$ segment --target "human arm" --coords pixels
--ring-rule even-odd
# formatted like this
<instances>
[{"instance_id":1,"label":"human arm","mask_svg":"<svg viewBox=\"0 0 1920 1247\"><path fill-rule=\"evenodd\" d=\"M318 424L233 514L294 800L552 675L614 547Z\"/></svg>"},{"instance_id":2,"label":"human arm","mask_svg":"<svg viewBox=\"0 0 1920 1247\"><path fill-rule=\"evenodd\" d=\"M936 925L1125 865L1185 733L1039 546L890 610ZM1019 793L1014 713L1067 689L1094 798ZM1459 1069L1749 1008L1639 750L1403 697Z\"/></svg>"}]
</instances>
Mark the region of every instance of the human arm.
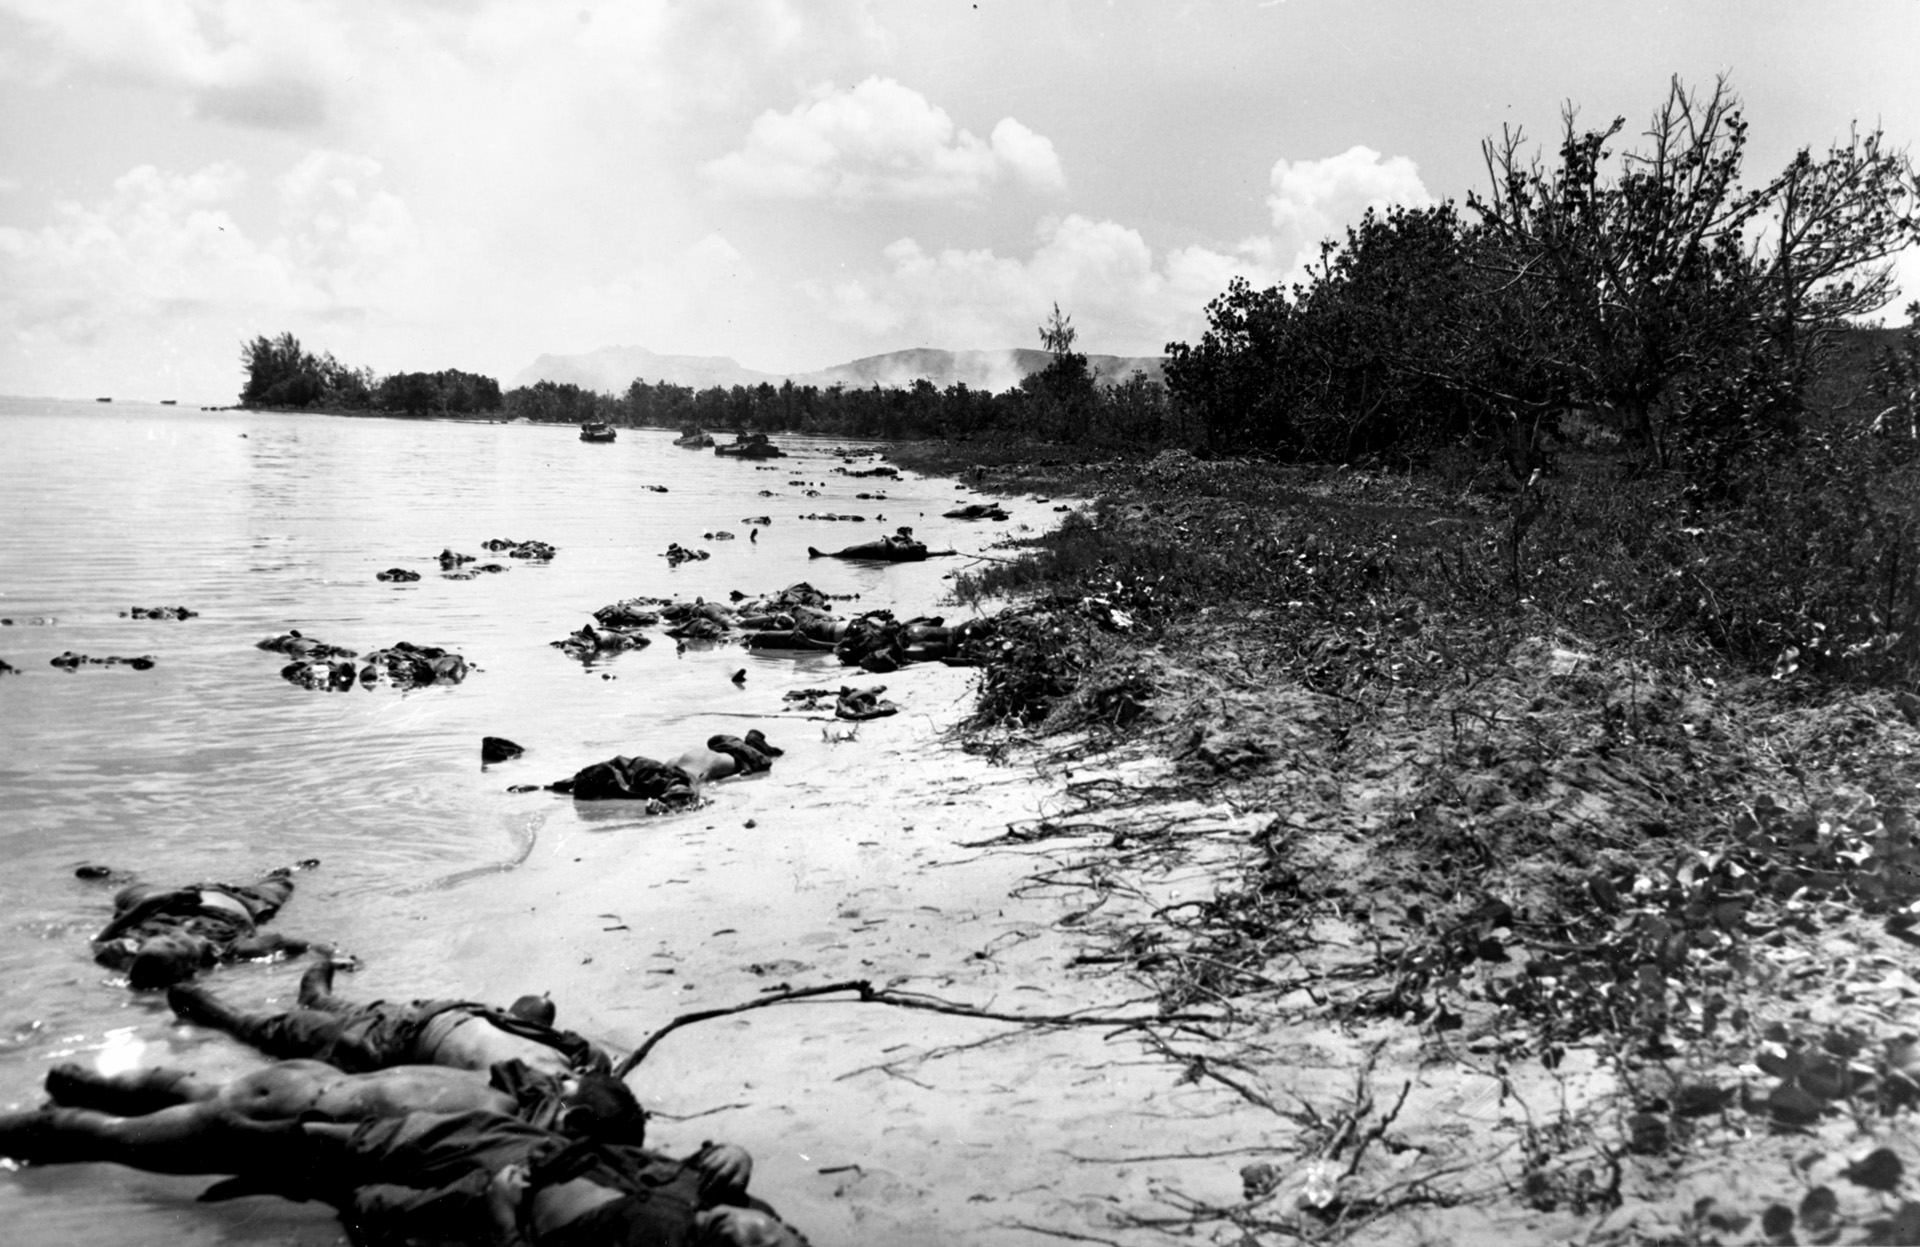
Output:
<instances>
[{"instance_id":1,"label":"human arm","mask_svg":"<svg viewBox=\"0 0 1920 1247\"><path fill-rule=\"evenodd\" d=\"M487 1209L493 1232L492 1247L516 1247L526 1241L523 1229L524 1207L530 1183L527 1167L517 1164L508 1164L494 1174L488 1185L486 1195Z\"/></svg>"}]
</instances>

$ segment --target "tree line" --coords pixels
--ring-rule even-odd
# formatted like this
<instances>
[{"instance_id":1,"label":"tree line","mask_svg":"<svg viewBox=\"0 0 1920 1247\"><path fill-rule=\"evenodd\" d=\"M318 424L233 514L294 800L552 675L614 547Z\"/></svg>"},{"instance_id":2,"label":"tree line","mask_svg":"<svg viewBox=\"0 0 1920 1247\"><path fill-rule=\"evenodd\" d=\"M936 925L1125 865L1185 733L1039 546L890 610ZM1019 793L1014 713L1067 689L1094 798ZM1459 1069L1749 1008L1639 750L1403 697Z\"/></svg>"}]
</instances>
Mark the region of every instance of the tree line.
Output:
<instances>
[{"instance_id":1,"label":"tree line","mask_svg":"<svg viewBox=\"0 0 1920 1247\"><path fill-rule=\"evenodd\" d=\"M999 394L957 383L941 388L923 378L904 388L779 385L694 387L635 379L622 394L599 393L570 383L543 381L503 393L494 379L452 370L375 378L371 370L347 368L328 354L313 356L289 333L256 339L242 348L246 377L241 406L422 414L499 413L502 418L548 423L603 422L624 427L697 427L714 432L789 432L869 438L1038 439L1117 448L1185 442L1193 436L1160 383L1138 372L1121 383L1096 385L1085 356L1073 349L1077 332L1057 306L1039 333L1052 358L1044 369Z\"/></svg>"},{"instance_id":2,"label":"tree line","mask_svg":"<svg viewBox=\"0 0 1920 1247\"><path fill-rule=\"evenodd\" d=\"M1168 343L1165 386L1139 374L1117 385L1097 386L1058 305L1038 333L1052 360L1044 370L999 393L920 380L904 388L778 385L695 388L637 379L620 395L547 381L501 393L497 381L453 370L382 378L306 353L290 333L246 345L242 404L404 412L494 412L535 421L899 438L1029 438L1108 448L1182 445L1310 460L1415 462L1445 446L1504 456L1523 480L1554 445L1580 439L1617 445L1653 469L1678 468L1717 489L1751 461L1802 444L1811 396L1840 336L1895 297L1890 259L1920 239L1920 198L1910 160L1878 131L1855 131L1820 154L1804 148L1780 172L1750 187L1742 182L1748 125L1726 79L1700 94L1675 81L1637 142L1624 142L1625 120L1589 130L1566 108L1554 159L1543 159L1515 129L1483 143L1486 185L1457 204L1370 211L1340 239L1326 241L1303 282L1258 290L1241 278L1208 305L1199 341Z\"/></svg>"},{"instance_id":3,"label":"tree line","mask_svg":"<svg viewBox=\"0 0 1920 1247\"><path fill-rule=\"evenodd\" d=\"M1339 241L1326 241L1305 282L1260 290L1239 279L1207 307L1208 328L1197 342L1168 344L1167 385L1214 445L1340 462L1364 457L1415 458L1440 446L1469 444L1504 452L1524 479L1550 443L1589 434L1616 441L1652 469L1676 468L1717 487L1755 458L1797 446L1806 436L1809 392L1850 324L1893 301L1892 257L1920 240L1920 202L1911 161L1878 131L1856 131L1821 154L1804 148L1778 173L1750 187L1742 182L1747 129L1738 97L1723 77L1709 92L1693 92L1676 79L1636 143L1623 143L1624 118L1597 129L1582 128L1571 105L1563 113L1556 158L1544 160L1515 129L1482 144L1488 185L1456 204L1371 211Z\"/></svg>"},{"instance_id":4,"label":"tree line","mask_svg":"<svg viewBox=\"0 0 1920 1247\"><path fill-rule=\"evenodd\" d=\"M261 336L243 345L241 363L246 378L238 399L241 407L381 412L414 415L474 414L501 411L504 399L496 379L455 369L432 372L402 372L378 379L370 368L352 368L337 361L329 351L316 356L305 350L290 331L273 338Z\"/></svg>"}]
</instances>

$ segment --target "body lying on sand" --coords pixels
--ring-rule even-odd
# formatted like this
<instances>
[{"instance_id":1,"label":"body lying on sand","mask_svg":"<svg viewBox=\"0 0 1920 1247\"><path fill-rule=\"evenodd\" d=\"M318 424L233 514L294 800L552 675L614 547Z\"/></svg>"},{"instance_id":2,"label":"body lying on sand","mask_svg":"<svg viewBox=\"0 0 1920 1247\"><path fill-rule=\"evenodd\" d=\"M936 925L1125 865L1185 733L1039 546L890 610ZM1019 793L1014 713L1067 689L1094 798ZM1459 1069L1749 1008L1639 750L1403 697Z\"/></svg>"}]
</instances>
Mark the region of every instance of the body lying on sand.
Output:
<instances>
[{"instance_id":1,"label":"body lying on sand","mask_svg":"<svg viewBox=\"0 0 1920 1247\"><path fill-rule=\"evenodd\" d=\"M296 1009L253 1013L235 1007L200 985L178 985L168 992L168 1003L180 1018L222 1031L276 1058L314 1058L354 1074L406 1064L429 1064L482 1072L512 1060L534 1072L556 1078L576 1073L606 1073L612 1066L608 1052L579 1035L556 1027L553 1002L542 997L524 996L505 1009L471 1001L430 999L356 1003L333 994L334 966L325 962L311 967L301 978Z\"/></svg>"},{"instance_id":2,"label":"body lying on sand","mask_svg":"<svg viewBox=\"0 0 1920 1247\"><path fill-rule=\"evenodd\" d=\"M334 1203L355 1242L413 1242L419 1237L489 1244L774 1247L805 1242L766 1205L747 1196L753 1161L740 1147L712 1144L679 1161L644 1149L645 1115L602 1048L555 1026L551 1000L526 995L504 1010L470 1001L351 1002L333 994L334 965L323 962L304 974L296 1010L246 1013L196 985L175 985L168 1001L182 1018L222 1030L285 1060L221 1083L182 1069L149 1068L109 1076L69 1064L49 1071L46 1107L0 1115L0 1157L35 1165L112 1162L159 1173L233 1175L202 1198L274 1194ZM136 885L122 891L119 917L101 935L115 939L158 916L218 919L246 930L289 898L292 884L278 872L250 888L206 884L170 891ZM744 760L714 748L705 769L737 769ZM751 761L767 755L736 741Z\"/></svg>"},{"instance_id":3,"label":"body lying on sand","mask_svg":"<svg viewBox=\"0 0 1920 1247\"><path fill-rule=\"evenodd\" d=\"M268 1194L333 1203L356 1242L452 1241L507 1245L603 1244L636 1247L718 1244L734 1247L781 1247L805 1242L767 1205L748 1196L752 1158L737 1146L709 1144L691 1157L676 1159L644 1149L645 1115L625 1085L608 1074L574 1077L529 1120L526 1105L495 1084L511 1080L511 1068L496 1069L494 1079L467 1071L420 1065L349 1076L315 1061L289 1061L218 1084L181 1070L151 1069L114 1077L62 1065L48 1075L49 1106L0 1116L0 1156L34 1165L113 1162L155 1173L229 1175L202 1199Z\"/></svg>"}]
</instances>

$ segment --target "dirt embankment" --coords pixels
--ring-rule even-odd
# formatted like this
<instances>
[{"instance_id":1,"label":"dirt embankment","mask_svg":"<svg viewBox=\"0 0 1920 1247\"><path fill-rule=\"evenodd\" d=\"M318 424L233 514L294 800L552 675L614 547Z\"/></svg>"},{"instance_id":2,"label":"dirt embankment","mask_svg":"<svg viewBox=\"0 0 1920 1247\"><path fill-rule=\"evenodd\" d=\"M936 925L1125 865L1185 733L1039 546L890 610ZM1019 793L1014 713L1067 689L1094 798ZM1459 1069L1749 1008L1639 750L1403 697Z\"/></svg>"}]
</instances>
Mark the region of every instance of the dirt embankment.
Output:
<instances>
[{"instance_id":1,"label":"dirt embankment","mask_svg":"<svg viewBox=\"0 0 1920 1247\"><path fill-rule=\"evenodd\" d=\"M1099 1241L1279 1241L1920 1242L1911 1109L1920 1096L1915 910L1920 907L1920 700L1901 690L1814 686L1793 670L1740 671L1699 642L1641 622L1596 628L1609 587L1595 576L1578 611L1530 589L1578 572L1528 541L1533 498L1441 492L1384 476L1202 463L1175 454L1150 463L961 469L974 487L1101 495L1089 518L1035 544L1030 566L998 565L960 591L1019 590L1029 603L1003 622L1002 656L983 673L975 750L1009 758L1051 756L1065 783L1061 807L993 839L1040 862L1031 879L1077 900L1063 920L1088 943L1077 960L1150 987L1167 1022L1131 1035L1189 1083L1217 1090L1260 1141L1236 1145L1215 1128L1168 1122L1166 1148L1239 1170L1235 1189L1165 1182L1071 1230Z\"/></svg>"}]
</instances>

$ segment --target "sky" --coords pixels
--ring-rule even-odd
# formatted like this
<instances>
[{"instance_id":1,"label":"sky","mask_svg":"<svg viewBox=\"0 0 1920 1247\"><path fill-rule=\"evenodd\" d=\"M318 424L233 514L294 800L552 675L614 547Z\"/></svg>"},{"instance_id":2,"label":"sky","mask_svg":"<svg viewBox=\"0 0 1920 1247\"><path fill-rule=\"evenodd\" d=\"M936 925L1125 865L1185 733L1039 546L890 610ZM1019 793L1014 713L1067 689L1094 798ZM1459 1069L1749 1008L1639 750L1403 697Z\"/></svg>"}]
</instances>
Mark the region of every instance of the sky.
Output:
<instances>
[{"instance_id":1,"label":"sky","mask_svg":"<svg viewBox=\"0 0 1920 1247\"><path fill-rule=\"evenodd\" d=\"M1675 75L1700 87L1728 74L1750 121L1749 183L1866 125L1904 147L1920 137L1920 4L1890 3L1449 3L1442 0L1059 0L686 0L0 0L0 394L233 401L243 342L289 330L309 349L379 373L460 368L509 380L538 355L634 344L662 353L727 356L765 372L803 372L898 348L1028 348L1056 302L1088 352L1146 356L1205 330L1205 306L1237 274L1262 287L1289 280L1368 206L1459 201L1486 184L1480 142L1510 125L1552 145L1568 103L1583 124L1643 126ZM1920 291L1920 261L1909 254L1890 324Z\"/></svg>"}]
</instances>

